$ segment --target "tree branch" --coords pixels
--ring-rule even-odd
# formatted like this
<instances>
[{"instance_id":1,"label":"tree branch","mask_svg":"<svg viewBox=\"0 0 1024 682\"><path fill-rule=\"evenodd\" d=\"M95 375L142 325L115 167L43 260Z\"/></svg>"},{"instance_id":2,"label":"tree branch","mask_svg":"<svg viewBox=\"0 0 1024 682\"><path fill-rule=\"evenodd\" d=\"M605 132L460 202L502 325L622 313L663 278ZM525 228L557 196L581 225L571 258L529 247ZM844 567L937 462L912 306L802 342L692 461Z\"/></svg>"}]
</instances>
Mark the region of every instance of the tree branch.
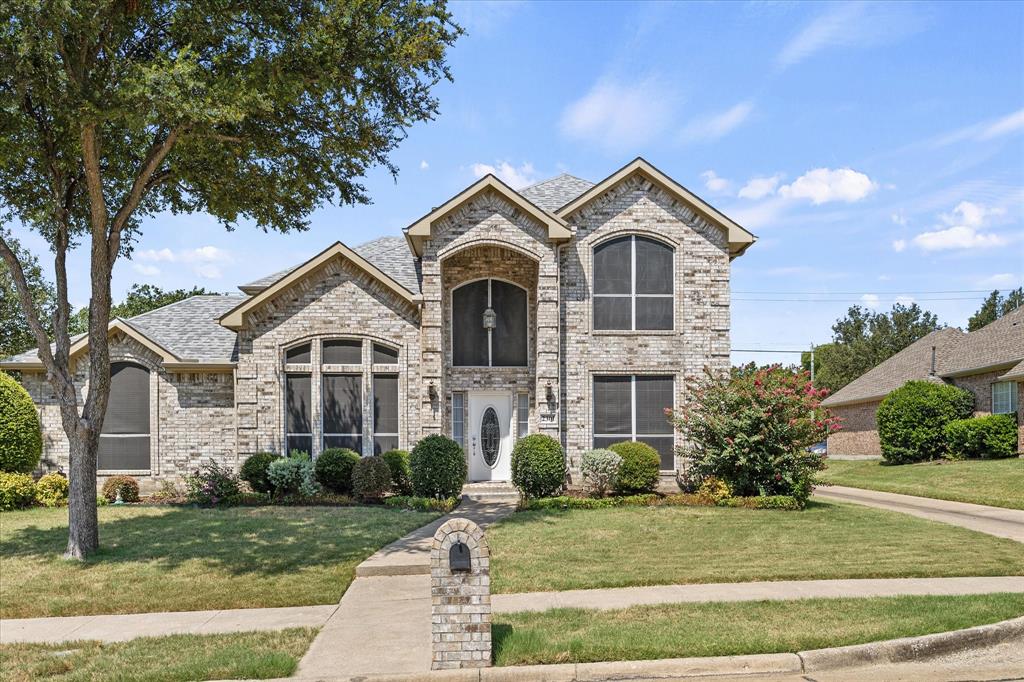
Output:
<instances>
[{"instance_id":1,"label":"tree branch","mask_svg":"<svg viewBox=\"0 0 1024 682\"><path fill-rule=\"evenodd\" d=\"M31 293L23 268L1 231L0 233L0 255L13 277L19 300L23 311L39 348L39 356L45 367L51 373L54 369L54 359L45 329L42 324Z\"/></svg>"}]
</instances>

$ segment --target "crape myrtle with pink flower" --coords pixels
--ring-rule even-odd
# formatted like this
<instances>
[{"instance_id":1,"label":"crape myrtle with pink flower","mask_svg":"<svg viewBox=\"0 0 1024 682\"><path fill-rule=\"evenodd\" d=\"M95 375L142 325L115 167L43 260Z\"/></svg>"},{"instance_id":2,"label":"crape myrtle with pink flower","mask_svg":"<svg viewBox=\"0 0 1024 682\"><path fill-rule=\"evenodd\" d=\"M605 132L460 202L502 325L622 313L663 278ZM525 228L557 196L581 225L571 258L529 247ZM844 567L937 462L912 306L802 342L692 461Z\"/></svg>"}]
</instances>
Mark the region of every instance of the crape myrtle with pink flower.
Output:
<instances>
[{"instance_id":1,"label":"crape myrtle with pink flower","mask_svg":"<svg viewBox=\"0 0 1024 682\"><path fill-rule=\"evenodd\" d=\"M726 483L732 496L758 496L789 495L804 505L812 492L814 474L825 467L824 456L807 451L808 447L826 439L828 434L840 428L839 419L819 405L829 392L814 387L807 372L785 368L779 365L759 367L752 363L731 369L729 377L709 375L692 388L691 398L684 409L667 414L684 437L685 444L680 450L684 459L681 477L684 487L695 489L706 479L714 477Z\"/></svg>"}]
</instances>

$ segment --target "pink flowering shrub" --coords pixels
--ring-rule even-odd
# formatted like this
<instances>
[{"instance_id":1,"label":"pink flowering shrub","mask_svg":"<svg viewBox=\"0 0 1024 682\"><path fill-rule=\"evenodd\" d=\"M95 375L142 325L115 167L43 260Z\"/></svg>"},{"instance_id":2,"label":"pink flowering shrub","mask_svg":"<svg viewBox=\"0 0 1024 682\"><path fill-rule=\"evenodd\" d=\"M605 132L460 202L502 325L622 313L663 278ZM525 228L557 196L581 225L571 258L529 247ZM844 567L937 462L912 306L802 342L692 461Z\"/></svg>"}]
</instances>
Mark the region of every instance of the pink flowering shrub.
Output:
<instances>
[{"instance_id":1,"label":"pink flowering shrub","mask_svg":"<svg viewBox=\"0 0 1024 682\"><path fill-rule=\"evenodd\" d=\"M201 466L199 471L185 477L186 499L191 503L203 506L225 506L234 504L241 497L241 490L238 476L230 469L217 463L211 459L208 464Z\"/></svg>"},{"instance_id":2,"label":"pink flowering shrub","mask_svg":"<svg viewBox=\"0 0 1024 682\"><path fill-rule=\"evenodd\" d=\"M669 416L684 438L683 454L686 460L683 476L685 486L695 489L707 478L714 477L725 483L734 496L763 496L786 495L794 497L802 507L813 490L813 474L825 467L823 457L807 451L808 446L823 440L839 427L839 420L819 405L828 391L812 387L806 372L788 370L778 365L762 368L751 365L733 369L728 379L709 376L693 391L688 407Z\"/></svg>"}]
</instances>

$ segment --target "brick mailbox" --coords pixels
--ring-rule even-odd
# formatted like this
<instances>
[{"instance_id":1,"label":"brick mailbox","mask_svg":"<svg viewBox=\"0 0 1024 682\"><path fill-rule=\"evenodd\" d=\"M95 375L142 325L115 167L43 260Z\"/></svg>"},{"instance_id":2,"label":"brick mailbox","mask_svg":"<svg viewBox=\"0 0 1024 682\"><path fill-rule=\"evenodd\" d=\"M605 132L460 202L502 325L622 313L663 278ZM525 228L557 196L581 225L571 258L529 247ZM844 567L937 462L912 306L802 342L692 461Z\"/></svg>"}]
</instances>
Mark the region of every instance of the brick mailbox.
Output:
<instances>
[{"instance_id":1,"label":"brick mailbox","mask_svg":"<svg viewBox=\"0 0 1024 682\"><path fill-rule=\"evenodd\" d=\"M462 518L453 518L442 525L434 535L431 554L432 638L432 670L487 667L491 665L491 610L489 564L489 551L482 529L472 521Z\"/></svg>"}]
</instances>

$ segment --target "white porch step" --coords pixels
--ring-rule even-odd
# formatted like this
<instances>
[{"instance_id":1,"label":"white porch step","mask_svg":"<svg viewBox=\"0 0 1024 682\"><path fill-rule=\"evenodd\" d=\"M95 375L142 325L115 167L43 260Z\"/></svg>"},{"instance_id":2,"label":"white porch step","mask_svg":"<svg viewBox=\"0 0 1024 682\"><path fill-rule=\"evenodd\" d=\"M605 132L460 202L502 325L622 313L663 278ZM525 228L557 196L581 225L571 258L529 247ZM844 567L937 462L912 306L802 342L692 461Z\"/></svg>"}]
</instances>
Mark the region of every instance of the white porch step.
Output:
<instances>
[{"instance_id":1,"label":"white porch step","mask_svg":"<svg viewBox=\"0 0 1024 682\"><path fill-rule=\"evenodd\" d=\"M462 495L464 500L479 502L519 502L519 492L511 483L502 481L488 481L484 482L469 483L463 486Z\"/></svg>"}]
</instances>

